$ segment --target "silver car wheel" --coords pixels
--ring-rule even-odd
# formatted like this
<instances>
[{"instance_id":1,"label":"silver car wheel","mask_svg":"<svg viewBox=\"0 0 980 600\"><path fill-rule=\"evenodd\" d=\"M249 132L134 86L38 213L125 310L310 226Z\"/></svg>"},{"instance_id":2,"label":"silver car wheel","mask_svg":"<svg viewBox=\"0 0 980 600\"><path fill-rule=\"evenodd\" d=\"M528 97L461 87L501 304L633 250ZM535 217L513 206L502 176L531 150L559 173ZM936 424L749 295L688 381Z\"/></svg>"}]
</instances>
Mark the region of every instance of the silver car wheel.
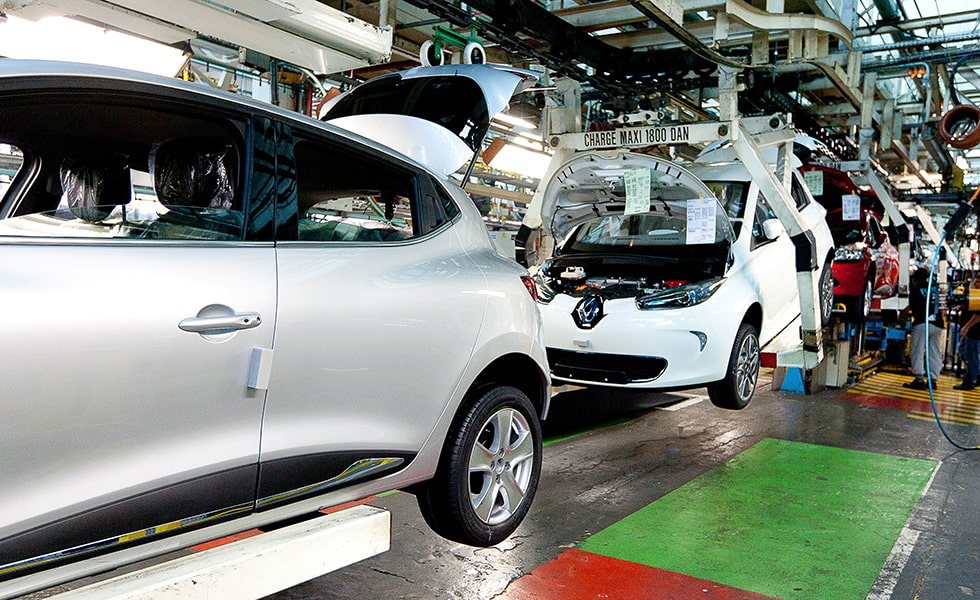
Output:
<instances>
[{"instance_id":1,"label":"silver car wheel","mask_svg":"<svg viewBox=\"0 0 980 600\"><path fill-rule=\"evenodd\" d=\"M498 543L514 532L528 512L540 477L542 457L542 433L537 411L525 393L517 388L490 383L476 388L468 394L449 434L436 476L416 489L419 507L424 518L434 531L451 540L477 546L490 546Z\"/></svg>"},{"instance_id":2,"label":"silver car wheel","mask_svg":"<svg viewBox=\"0 0 980 600\"><path fill-rule=\"evenodd\" d=\"M831 319L832 315L834 296L834 282L831 264L828 262L824 267L819 282L821 325L827 325Z\"/></svg>"},{"instance_id":3,"label":"silver car wheel","mask_svg":"<svg viewBox=\"0 0 980 600\"><path fill-rule=\"evenodd\" d=\"M758 339L755 335L746 335L743 339L738 351L735 376L736 392L740 402L747 403L752 396L756 385L760 364L760 350Z\"/></svg>"},{"instance_id":4,"label":"silver car wheel","mask_svg":"<svg viewBox=\"0 0 980 600\"><path fill-rule=\"evenodd\" d=\"M509 406L497 411L483 424L470 452L469 467L470 493L471 506L480 520L491 525L502 523L512 516L524 501L533 473L534 444L531 429L523 414Z\"/></svg>"},{"instance_id":5,"label":"silver car wheel","mask_svg":"<svg viewBox=\"0 0 980 600\"><path fill-rule=\"evenodd\" d=\"M861 315L862 320L867 320L870 315L873 297L873 279L870 277L865 283L862 300L861 311Z\"/></svg>"}]
</instances>

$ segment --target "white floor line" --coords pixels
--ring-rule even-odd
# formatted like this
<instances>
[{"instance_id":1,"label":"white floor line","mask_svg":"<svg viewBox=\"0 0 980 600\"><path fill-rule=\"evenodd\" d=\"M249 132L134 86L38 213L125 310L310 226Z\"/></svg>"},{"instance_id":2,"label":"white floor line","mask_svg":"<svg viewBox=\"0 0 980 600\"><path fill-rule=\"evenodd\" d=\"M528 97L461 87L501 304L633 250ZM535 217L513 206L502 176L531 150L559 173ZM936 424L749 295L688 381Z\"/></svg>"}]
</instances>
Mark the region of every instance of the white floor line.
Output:
<instances>
[{"instance_id":1,"label":"white floor line","mask_svg":"<svg viewBox=\"0 0 980 600\"><path fill-rule=\"evenodd\" d=\"M655 408L658 410L669 411L675 411L695 405L707 399L707 396L694 396L688 399L669 405Z\"/></svg>"},{"instance_id":2,"label":"white floor line","mask_svg":"<svg viewBox=\"0 0 980 600\"><path fill-rule=\"evenodd\" d=\"M865 600L887 600L891 598L900 576L915 546L920 532L910 529L907 524L901 532L888 558L884 564L871 590Z\"/></svg>"},{"instance_id":3,"label":"white floor line","mask_svg":"<svg viewBox=\"0 0 980 600\"><path fill-rule=\"evenodd\" d=\"M890 600L899 579L917 542L920 532L911 528L911 521L916 512L914 508L912 513L899 535L875 582L865 600ZM940 460L920 496L920 501L930 489L934 479L942 464Z\"/></svg>"}]
</instances>

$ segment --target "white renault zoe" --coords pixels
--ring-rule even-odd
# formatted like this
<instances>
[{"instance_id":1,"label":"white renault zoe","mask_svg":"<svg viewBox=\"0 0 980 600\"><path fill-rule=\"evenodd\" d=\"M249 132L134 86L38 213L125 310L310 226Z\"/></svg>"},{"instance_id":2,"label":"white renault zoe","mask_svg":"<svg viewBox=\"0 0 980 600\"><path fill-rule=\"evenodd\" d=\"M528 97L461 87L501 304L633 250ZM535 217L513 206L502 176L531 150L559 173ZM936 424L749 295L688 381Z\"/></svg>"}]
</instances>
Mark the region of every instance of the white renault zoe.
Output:
<instances>
[{"instance_id":1,"label":"white renault zoe","mask_svg":"<svg viewBox=\"0 0 980 600\"><path fill-rule=\"evenodd\" d=\"M626 151L585 151L573 155L541 184L540 200L530 206L525 222L539 222L556 241L553 253L537 269L540 308L544 319L545 342L553 380L562 383L630 389L679 389L706 386L714 405L735 410L747 406L755 390L762 346L790 327L800 312L793 243L741 163L716 164L709 160L686 167L657 157ZM832 240L820 206L796 182L792 194L814 236L816 251L823 266L820 283L824 316L829 316L833 286L829 261L833 259Z\"/></svg>"}]
</instances>

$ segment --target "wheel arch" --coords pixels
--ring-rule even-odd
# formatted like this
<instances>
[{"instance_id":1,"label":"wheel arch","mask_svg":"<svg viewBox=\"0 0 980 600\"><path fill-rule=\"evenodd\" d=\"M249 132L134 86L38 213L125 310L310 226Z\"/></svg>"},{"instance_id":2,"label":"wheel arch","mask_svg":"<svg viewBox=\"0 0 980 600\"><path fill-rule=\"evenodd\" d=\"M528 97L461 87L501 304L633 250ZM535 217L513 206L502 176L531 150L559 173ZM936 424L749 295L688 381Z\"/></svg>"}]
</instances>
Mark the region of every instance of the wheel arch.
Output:
<instances>
[{"instance_id":1,"label":"wheel arch","mask_svg":"<svg viewBox=\"0 0 980 600\"><path fill-rule=\"evenodd\" d=\"M763 319L763 310L761 304L755 301L746 311L742 319L741 323L748 323L754 326L757 332L761 332Z\"/></svg>"},{"instance_id":2,"label":"wheel arch","mask_svg":"<svg viewBox=\"0 0 980 600\"><path fill-rule=\"evenodd\" d=\"M550 387L547 377L540 369L533 359L526 355L515 353L511 353L499 357L486 366L474 380L467 392L468 396L473 390L495 384L511 385L519 389L528 397L542 419L546 418L550 400Z\"/></svg>"},{"instance_id":3,"label":"wheel arch","mask_svg":"<svg viewBox=\"0 0 980 600\"><path fill-rule=\"evenodd\" d=\"M821 266L824 265L833 265L836 254L835 247L831 246L826 254L825 258Z\"/></svg>"}]
</instances>

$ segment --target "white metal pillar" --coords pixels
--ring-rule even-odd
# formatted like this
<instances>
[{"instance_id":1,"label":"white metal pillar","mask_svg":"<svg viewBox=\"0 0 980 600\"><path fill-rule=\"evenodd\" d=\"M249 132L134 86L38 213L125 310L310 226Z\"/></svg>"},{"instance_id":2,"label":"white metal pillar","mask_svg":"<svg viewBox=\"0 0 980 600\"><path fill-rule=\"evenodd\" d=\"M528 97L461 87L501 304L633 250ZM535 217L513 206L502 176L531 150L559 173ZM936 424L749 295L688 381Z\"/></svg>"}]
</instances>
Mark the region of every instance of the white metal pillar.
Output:
<instances>
[{"instance_id":1,"label":"white metal pillar","mask_svg":"<svg viewBox=\"0 0 980 600\"><path fill-rule=\"evenodd\" d=\"M740 121L736 121L738 127L733 127L732 140L737 154L791 238L796 249L796 283L799 289L800 314L801 318L802 356L790 366L814 368L823 360L823 347L819 292L820 266L816 256L814 238L796 209L786 181L791 177L791 155L795 134L790 130L782 130L783 138L779 143L782 175L778 177L770 167L759 146L754 143L752 137Z\"/></svg>"}]
</instances>

